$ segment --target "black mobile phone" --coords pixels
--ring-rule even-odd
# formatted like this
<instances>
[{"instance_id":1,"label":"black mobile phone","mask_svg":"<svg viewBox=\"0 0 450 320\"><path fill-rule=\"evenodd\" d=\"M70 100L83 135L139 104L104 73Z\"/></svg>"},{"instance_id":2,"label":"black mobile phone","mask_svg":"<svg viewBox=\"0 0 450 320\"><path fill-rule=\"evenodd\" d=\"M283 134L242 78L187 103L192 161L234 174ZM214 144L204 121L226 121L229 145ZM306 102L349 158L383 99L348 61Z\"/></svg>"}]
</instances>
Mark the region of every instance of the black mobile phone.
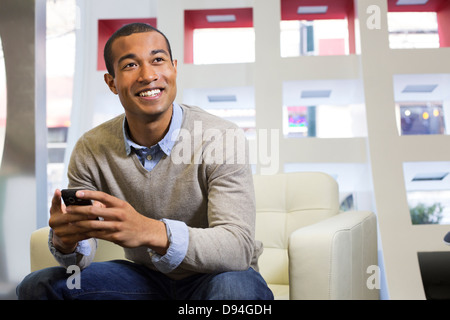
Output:
<instances>
[{"instance_id":1,"label":"black mobile phone","mask_svg":"<svg viewBox=\"0 0 450 320\"><path fill-rule=\"evenodd\" d=\"M92 205L92 201L87 199L81 199L77 197L76 196L76 192L82 189L63 189L62 191L61 189L62 197L62 198L66 206L75 205L82 205L80 206Z\"/></svg>"}]
</instances>

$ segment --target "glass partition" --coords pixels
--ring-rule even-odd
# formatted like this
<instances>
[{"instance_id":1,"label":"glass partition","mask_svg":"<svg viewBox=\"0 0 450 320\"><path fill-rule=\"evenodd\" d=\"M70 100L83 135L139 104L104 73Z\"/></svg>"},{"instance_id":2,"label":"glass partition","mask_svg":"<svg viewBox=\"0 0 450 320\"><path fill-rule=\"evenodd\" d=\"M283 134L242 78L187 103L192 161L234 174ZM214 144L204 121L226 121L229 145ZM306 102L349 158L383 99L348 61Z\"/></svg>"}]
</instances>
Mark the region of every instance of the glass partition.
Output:
<instances>
[{"instance_id":1,"label":"glass partition","mask_svg":"<svg viewBox=\"0 0 450 320\"><path fill-rule=\"evenodd\" d=\"M64 169L64 156L67 146L67 133L71 124L70 119L72 106L73 86L73 81L75 64L76 16L76 0L52 0L47 2L47 64L47 98L48 162L47 166L48 184L47 192L48 194L48 207L50 207L51 199L56 188L61 188L63 179Z\"/></svg>"},{"instance_id":2,"label":"glass partition","mask_svg":"<svg viewBox=\"0 0 450 320\"><path fill-rule=\"evenodd\" d=\"M6 109L7 111L6 105L7 101L6 78L6 74L4 57L2 43L0 37L0 167L2 161L4 145L5 138L6 124Z\"/></svg>"}]
</instances>

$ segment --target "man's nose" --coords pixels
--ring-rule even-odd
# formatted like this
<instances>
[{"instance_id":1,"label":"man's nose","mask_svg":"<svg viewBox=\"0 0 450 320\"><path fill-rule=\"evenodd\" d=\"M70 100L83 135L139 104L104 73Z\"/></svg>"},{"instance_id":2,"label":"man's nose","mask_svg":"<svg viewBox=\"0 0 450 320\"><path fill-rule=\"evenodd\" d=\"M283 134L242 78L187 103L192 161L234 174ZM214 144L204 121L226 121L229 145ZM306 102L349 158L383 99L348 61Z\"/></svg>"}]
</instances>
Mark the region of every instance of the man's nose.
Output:
<instances>
[{"instance_id":1,"label":"man's nose","mask_svg":"<svg viewBox=\"0 0 450 320\"><path fill-rule=\"evenodd\" d=\"M149 83L157 80L158 79L158 75L155 71L155 70L152 66L144 64L145 65L142 65L140 70L138 82L147 82Z\"/></svg>"}]
</instances>

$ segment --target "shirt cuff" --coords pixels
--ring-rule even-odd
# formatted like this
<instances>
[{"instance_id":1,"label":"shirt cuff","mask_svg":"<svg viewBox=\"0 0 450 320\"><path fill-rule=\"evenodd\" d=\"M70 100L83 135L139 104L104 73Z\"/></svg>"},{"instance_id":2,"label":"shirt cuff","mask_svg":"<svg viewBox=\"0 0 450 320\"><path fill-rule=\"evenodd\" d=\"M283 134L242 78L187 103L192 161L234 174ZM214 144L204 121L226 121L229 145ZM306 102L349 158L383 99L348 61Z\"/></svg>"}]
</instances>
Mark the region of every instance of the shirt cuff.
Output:
<instances>
[{"instance_id":1,"label":"shirt cuff","mask_svg":"<svg viewBox=\"0 0 450 320\"><path fill-rule=\"evenodd\" d=\"M89 256L91 253L91 248L89 240L83 240L79 241L75 250L73 253L65 254L62 253L55 248L52 241L53 237L53 231L50 227L49 237L48 240L48 244L50 251L57 261L61 266L67 267L71 265L76 265L79 259L78 254L85 256Z\"/></svg>"},{"instance_id":2,"label":"shirt cuff","mask_svg":"<svg viewBox=\"0 0 450 320\"><path fill-rule=\"evenodd\" d=\"M161 256L151 249L147 249L154 265L160 272L165 273L169 273L178 267L184 259L186 255L188 247L189 241L189 233L187 225L181 221L166 219L160 220L165 223L168 237L169 241L169 247L165 255Z\"/></svg>"}]
</instances>

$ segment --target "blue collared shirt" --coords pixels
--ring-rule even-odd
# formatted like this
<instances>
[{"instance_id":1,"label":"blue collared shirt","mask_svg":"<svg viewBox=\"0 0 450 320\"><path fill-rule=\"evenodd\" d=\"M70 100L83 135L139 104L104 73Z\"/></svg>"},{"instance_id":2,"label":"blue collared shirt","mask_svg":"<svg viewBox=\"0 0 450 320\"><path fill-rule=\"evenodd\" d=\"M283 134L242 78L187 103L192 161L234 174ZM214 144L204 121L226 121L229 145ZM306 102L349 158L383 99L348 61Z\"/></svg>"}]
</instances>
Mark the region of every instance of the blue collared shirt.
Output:
<instances>
[{"instance_id":1,"label":"blue collared shirt","mask_svg":"<svg viewBox=\"0 0 450 320\"><path fill-rule=\"evenodd\" d=\"M183 110L178 104L174 103L172 117L169 129L164 138L155 145L149 148L139 145L130 139L128 132L128 126L125 117L123 128L124 138L127 155L132 156L133 151L134 152L146 170L151 171L165 155L169 156L176 140L172 140L172 135L181 128ZM172 272L183 260L187 251L189 239L188 227L184 222L167 219L161 219L165 223L170 245L165 255L161 256L152 250L148 249L150 255L153 263L157 269L164 273Z\"/></svg>"},{"instance_id":2,"label":"blue collared shirt","mask_svg":"<svg viewBox=\"0 0 450 320\"><path fill-rule=\"evenodd\" d=\"M129 156L133 150L146 170L151 171L161 159L165 153L165 155L169 156L176 140L171 139L174 132L181 128L182 118L182 108L178 104L174 103L172 117L168 132L166 134L161 141L149 148L139 145L130 139L128 132L128 125L125 117L124 119L123 130L126 151Z\"/></svg>"}]
</instances>

